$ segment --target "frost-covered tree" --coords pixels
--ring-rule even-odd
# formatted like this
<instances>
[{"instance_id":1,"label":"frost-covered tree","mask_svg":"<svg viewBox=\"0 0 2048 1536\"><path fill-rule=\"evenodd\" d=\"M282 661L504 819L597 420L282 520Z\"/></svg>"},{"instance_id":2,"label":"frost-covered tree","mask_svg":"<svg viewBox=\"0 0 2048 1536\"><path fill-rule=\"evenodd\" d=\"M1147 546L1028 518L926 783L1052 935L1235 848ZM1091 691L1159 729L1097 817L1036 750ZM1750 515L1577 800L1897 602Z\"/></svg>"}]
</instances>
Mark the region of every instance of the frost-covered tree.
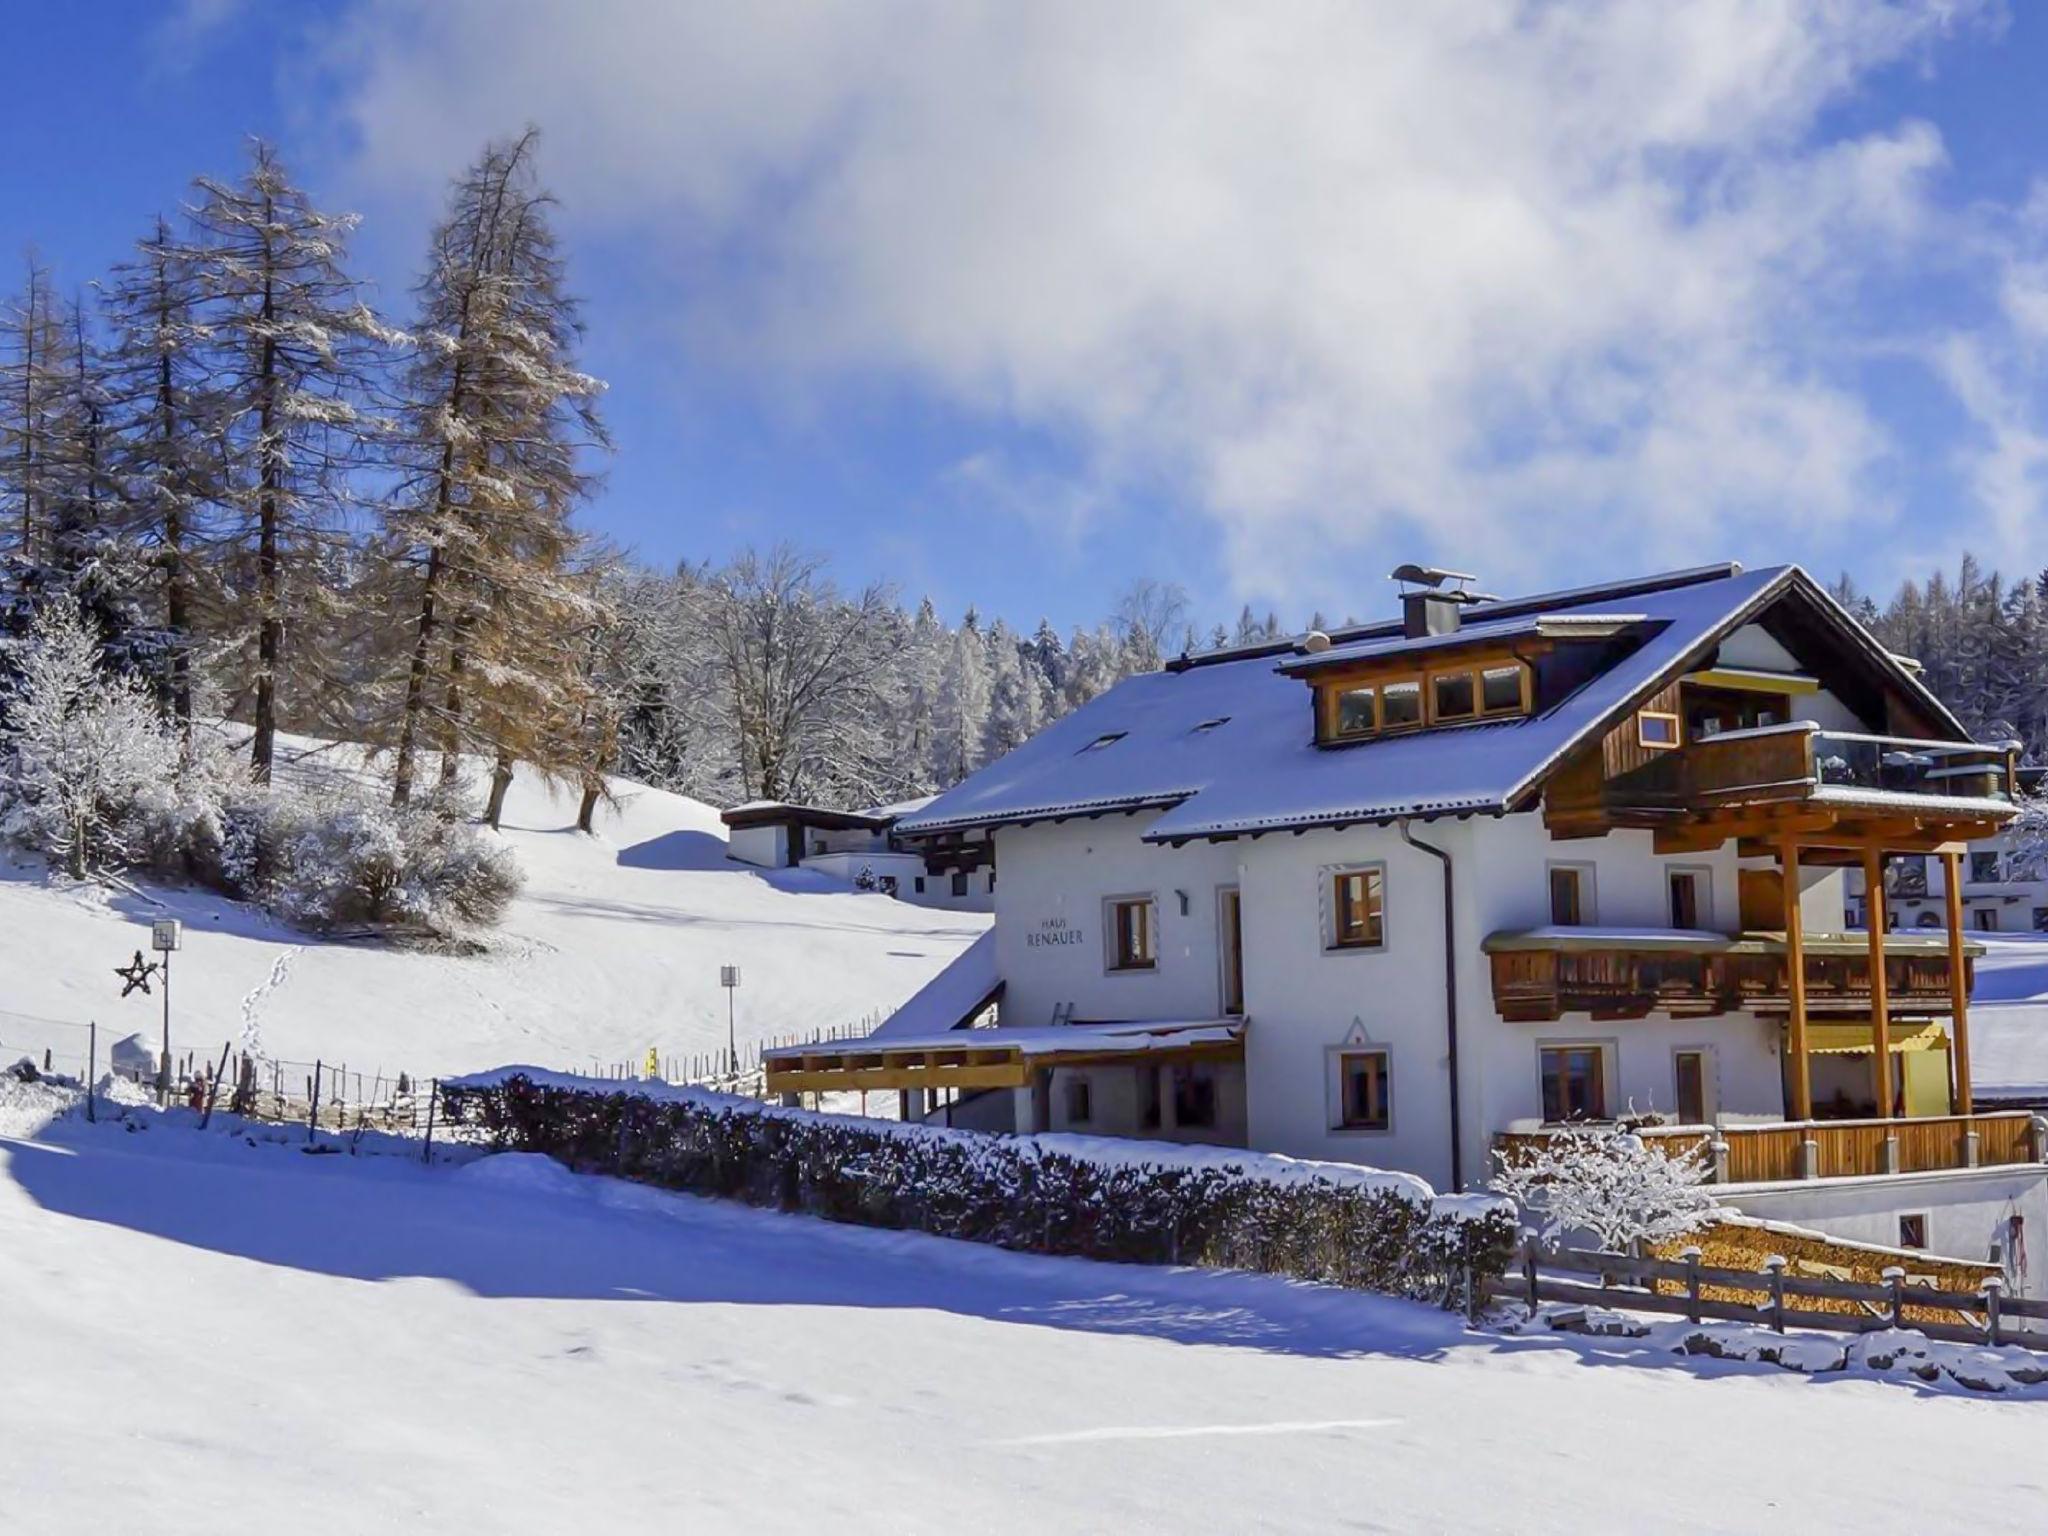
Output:
<instances>
[{"instance_id":1,"label":"frost-covered tree","mask_svg":"<svg viewBox=\"0 0 2048 1536\"><path fill-rule=\"evenodd\" d=\"M47 554L51 503L60 483L66 417L74 380L70 336L48 269L32 257L28 258L22 290L0 309L0 496L5 500L4 527L8 550L20 567L32 566Z\"/></svg>"},{"instance_id":2,"label":"frost-covered tree","mask_svg":"<svg viewBox=\"0 0 2048 1536\"><path fill-rule=\"evenodd\" d=\"M0 746L5 748L4 776L0 776L0 827L11 838L62 860L75 878L120 861L126 855L133 810L142 798L176 776L179 751L147 688L130 674L109 672L102 663L102 640L70 603L51 603L38 611L16 662L16 674L0 717Z\"/></svg>"},{"instance_id":3,"label":"frost-covered tree","mask_svg":"<svg viewBox=\"0 0 2048 1536\"><path fill-rule=\"evenodd\" d=\"M388 521L417 574L410 651L396 734L393 801L404 805L414 785L416 754L428 740L442 745L446 768L465 745L489 752L501 783L518 756L551 771L584 757L579 729L589 712L575 699L596 620L576 568L579 543L570 520L592 488L581 457L607 442L594 405L603 385L574 365L580 329L549 215L551 202L534 177L535 133L490 146L452 189L448 212L434 231L404 387L406 478Z\"/></svg>"},{"instance_id":4,"label":"frost-covered tree","mask_svg":"<svg viewBox=\"0 0 2048 1536\"><path fill-rule=\"evenodd\" d=\"M211 548L207 512L223 490L221 445L204 351L211 331L201 313L201 292L191 252L173 240L168 223L160 217L131 260L115 269L104 293L103 310L111 335L106 362L111 469L121 488L124 533L146 563L164 648L164 693L186 743L192 740L195 652L204 592L211 591Z\"/></svg>"},{"instance_id":5,"label":"frost-covered tree","mask_svg":"<svg viewBox=\"0 0 2048 1536\"><path fill-rule=\"evenodd\" d=\"M934 771L939 783L948 785L959 781L981 765L991 700L988 648L972 609L953 638L940 679L934 738Z\"/></svg>"},{"instance_id":6,"label":"frost-covered tree","mask_svg":"<svg viewBox=\"0 0 2048 1536\"><path fill-rule=\"evenodd\" d=\"M260 782L270 777L282 694L289 688L308 700L349 683L317 651L318 640L328 632L334 551L345 535L364 440L376 431L376 376L395 337L365 305L344 263L355 216L324 213L293 183L270 146L256 141L246 174L236 183L200 178L201 202L190 212L199 237L184 255L206 319L205 356L222 468L219 504L237 562L230 576L229 610L249 648L235 667L247 680L252 770Z\"/></svg>"},{"instance_id":7,"label":"frost-covered tree","mask_svg":"<svg viewBox=\"0 0 2048 1536\"><path fill-rule=\"evenodd\" d=\"M820 559L780 546L765 556L744 553L709 589L710 640L722 678L736 742L740 791L745 798L810 800L826 804L871 804L887 795L893 783L887 745L876 715L877 688L890 663L882 621L889 608L887 593L877 585L844 597L830 580Z\"/></svg>"},{"instance_id":8,"label":"frost-covered tree","mask_svg":"<svg viewBox=\"0 0 2048 1536\"><path fill-rule=\"evenodd\" d=\"M1667 1150L1623 1127L1601 1126L1566 1130L1510 1153L1496 1153L1497 1169L1491 1188L1515 1200L1524 1212L1541 1217L1540 1234L1547 1243L1584 1231L1594 1234L1603 1250L1618 1252L1695 1232L1707 1224L1715 1207L1705 1187L1708 1170L1704 1146L1685 1153Z\"/></svg>"}]
</instances>

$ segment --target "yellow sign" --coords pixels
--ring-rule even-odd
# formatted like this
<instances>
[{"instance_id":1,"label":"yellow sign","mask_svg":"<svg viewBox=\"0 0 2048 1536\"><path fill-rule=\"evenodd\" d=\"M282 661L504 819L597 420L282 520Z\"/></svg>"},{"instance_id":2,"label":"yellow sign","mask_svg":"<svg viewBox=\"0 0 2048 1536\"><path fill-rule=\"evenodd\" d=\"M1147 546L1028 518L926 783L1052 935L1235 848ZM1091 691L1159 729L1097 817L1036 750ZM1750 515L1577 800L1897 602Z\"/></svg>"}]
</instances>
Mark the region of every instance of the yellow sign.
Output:
<instances>
[{"instance_id":1,"label":"yellow sign","mask_svg":"<svg viewBox=\"0 0 2048 1536\"><path fill-rule=\"evenodd\" d=\"M647 1055L644 1075L648 1079L655 1079L659 1072L659 1059L656 1047L650 1046Z\"/></svg>"}]
</instances>

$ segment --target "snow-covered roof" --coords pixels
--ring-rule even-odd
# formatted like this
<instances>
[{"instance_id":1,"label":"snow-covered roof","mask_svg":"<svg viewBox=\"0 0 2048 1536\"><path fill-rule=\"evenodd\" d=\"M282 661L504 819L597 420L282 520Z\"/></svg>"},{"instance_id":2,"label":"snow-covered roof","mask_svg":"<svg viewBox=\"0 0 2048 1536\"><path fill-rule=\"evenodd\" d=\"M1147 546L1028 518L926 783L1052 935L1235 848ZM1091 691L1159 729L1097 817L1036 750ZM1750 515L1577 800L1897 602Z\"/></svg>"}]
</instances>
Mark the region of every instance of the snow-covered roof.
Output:
<instances>
[{"instance_id":1,"label":"snow-covered roof","mask_svg":"<svg viewBox=\"0 0 2048 1536\"><path fill-rule=\"evenodd\" d=\"M1002 987L997 965L995 931L991 928L980 936L904 1004L871 1032L869 1038L893 1039L898 1036L926 1035L952 1031L983 1009Z\"/></svg>"},{"instance_id":2,"label":"snow-covered roof","mask_svg":"<svg viewBox=\"0 0 2048 1536\"><path fill-rule=\"evenodd\" d=\"M962 1030L943 1028L930 1032L894 1029L900 1013L863 1039L776 1048L762 1053L766 1060L786 1060L826 1054L865 1053L869 1051L1004 1050L1027 1056L1059 1055L1080 1052L1091 1054L1131 1054L1184 1050L1194 1046L1229 1043L1243 1037L1243 1019L1221 1019L1186 1021L1129 1021Z\"/></svg>"},{"instance_id":3,"label":"snow-covered roof","mask_svg":"<svg viewBox=\"0 0 2048 1536\"><path fill-rule=\"evenodd\" d=\"M1479 606L1467 612L1464 631L1502 634L1499 623L1574 616L1628 617L1648 635L1635 651L1549 709L1531 717L1447 727L1333 750L1316 746L1305 687L1276 668L1293 653L1280 648L1234 653L1128 679L896 824L906 834L1123 810L1165 808L1146 836L1164 841L1450 813L1502 812L1511 808L1567 750L1667 677L1689 665L1724 632L1797 579L1823 604L1827 596L1792 566L1746 572L1724 565L1617 587ZM1399 638L1394 625L1347 633L1344 644Z\"/></svg>"}]
</instances>

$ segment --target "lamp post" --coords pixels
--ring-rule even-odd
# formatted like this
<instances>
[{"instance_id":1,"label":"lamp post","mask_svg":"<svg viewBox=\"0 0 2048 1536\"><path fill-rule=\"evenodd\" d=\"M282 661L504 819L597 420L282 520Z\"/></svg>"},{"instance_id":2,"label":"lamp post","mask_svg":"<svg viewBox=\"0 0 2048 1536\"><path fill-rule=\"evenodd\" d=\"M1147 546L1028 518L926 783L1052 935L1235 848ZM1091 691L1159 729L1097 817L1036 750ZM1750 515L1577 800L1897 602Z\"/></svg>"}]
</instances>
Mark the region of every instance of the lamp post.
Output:
<instances>
[{"instance_id":1,"label":"lamp post","mask_svg":"<svg viewBox=\"0 0 2048 1536\"><path fill-rule=\"evenodd\" d=\"M728 1046L729 1074L736 1079L738 1071L737 1062L735 1012L735 994L741 982L740 968L735 965L722 965L720 969L720 985L726 992L728 1000Z\"/></svg>"},{"instance_id":2,"label":"lamp post","mask_svg":"<svg viewBox=\"0 0 2048 1536\"><path fill-rule=\"evenodd\" d=\"M168 1103L171 1054L170 1035L171 993L170 985L171 956L181 945L181 923L175 919L163 919L152 922L152 949L161 956L159 964L163 986L162 1053L159 1077L159 1103Z\"/></svg>"}]
</instances>

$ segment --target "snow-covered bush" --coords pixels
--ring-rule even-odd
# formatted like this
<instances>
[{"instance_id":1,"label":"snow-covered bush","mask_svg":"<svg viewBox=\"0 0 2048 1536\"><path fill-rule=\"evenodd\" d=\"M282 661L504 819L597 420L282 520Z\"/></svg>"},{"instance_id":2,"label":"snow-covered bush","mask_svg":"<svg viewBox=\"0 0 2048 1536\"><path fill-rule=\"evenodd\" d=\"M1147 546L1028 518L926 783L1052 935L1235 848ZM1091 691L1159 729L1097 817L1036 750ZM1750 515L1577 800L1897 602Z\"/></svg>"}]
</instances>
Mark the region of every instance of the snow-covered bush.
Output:
<instances>
[{"instance_id":1,"label":"snow-covered bush","mask_svg":"<svg viewBox=\"0 0 2048 1536\"><path fill-rule=\"evenodd\" d=\"M1495 1156L1499 1166L1491 1187L1541 1219L1540 1234L1547 1243L1581 1232L1592 1232L1606 1251L1629 1252L1637 1243L1652 1243L1693 1233L1707 1224L1716 1209L1704 1186L1708 1172L1704 1143L1685 1150L1654 1142L1624 1127L1602 1126L1568 1130Z\"/></svg>"},{"instance_id":2,"label":"snow-covered bush","mask_svg":"<svg viewBox=\"0 0 2048 1536\"><path fill-rule=\"evenodd\" d=\"M521 885L520 873L511 851L487 832L462 819L452 807L430 799L397 809L349 785L338 784L304 792L266 791L247 796L230 807L225 820L224 875L234 889L269 906L291 922L317 930L363 925L444 934L494 923Z\"/></svg>"},{"instance_id":3,"label":"snow-covered bush","mask_svg":"<svg viewBox=\"0 0 2048 1536\"><path fill-rule=\"evenodd\" d=\"M1017 1137L817 1114L687 1089L624 1091L613 1085L517 1072L441 1086L451 1121L482 1129L500 1149L547 1153L582 1169L876 1227L905 1229L1030 1251L1139 1263L1173 1263L1253 1270L1458 1305L1467 1285L1504 1272L1516 1233L1507 1203L1482 1197L1439 1197L1411 1176L1309 1164L1238 1150L1068 1137Z\"/></svg>"},{"instance_id":4,"label":"snow-covered bush","mask_svg":"<svg viewBox=\"0 0 2048 1536\"><path fill-rule=\"evenodd\" d=\"M125 867L190 880L260 904L311 929L364 926L446 935L495 922L520 886L520 873L510 849L469 821L465 805L433 795L396 810L350 779L259 786L218 733L198 729L183 743L145 686L131 675L107 670L97 635L71 603L52 603L35 613L27 638L11 655L12 679L0 704L0 835L62 862L73 875Z\"/></svg>"},{"instance_id":5,"label":"snow-covered bush","mask_svg":"<svg viewBox=\"0 0 2048 1536\"><path fill-rule=\"evenodd\" d=\"M110 673L101 665L101 642L72 605L54 602L37 611L27 639L14 656L16 672L0 715L0 743L6 754L0 775L0 834L62 861L73 875L127 862L143 796L160 794L176 779L177 744L144 686L130 675Z\"/></svg>"}]
</instances>

